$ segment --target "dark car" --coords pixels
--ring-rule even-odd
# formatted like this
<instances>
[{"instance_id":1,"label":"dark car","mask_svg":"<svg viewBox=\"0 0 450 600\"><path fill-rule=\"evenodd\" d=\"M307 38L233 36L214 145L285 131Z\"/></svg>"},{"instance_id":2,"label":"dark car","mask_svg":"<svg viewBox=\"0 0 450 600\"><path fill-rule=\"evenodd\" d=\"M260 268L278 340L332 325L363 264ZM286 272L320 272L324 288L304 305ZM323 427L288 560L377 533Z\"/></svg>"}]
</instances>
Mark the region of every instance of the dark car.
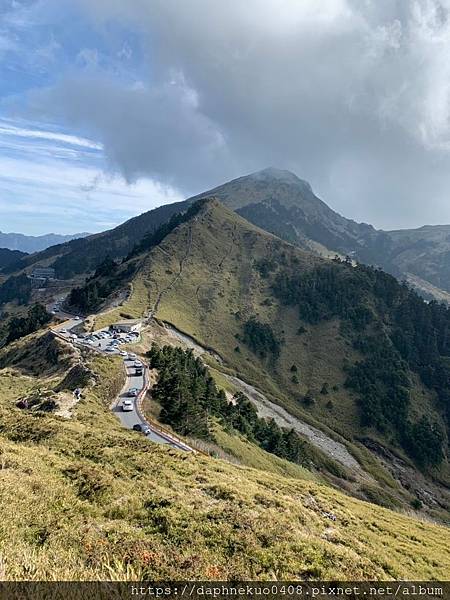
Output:
<instances>
[{"instance_id":1,"label":"dark car","mask_svg":"<svg viewBox=\"0 0 450 600\"><path fill-rule=\"evenodd\" d=\"M142 430L142 425L140 424L137 424L133 425L133 430L136 431L141 432Z\"/></svg>"}]
</instances>

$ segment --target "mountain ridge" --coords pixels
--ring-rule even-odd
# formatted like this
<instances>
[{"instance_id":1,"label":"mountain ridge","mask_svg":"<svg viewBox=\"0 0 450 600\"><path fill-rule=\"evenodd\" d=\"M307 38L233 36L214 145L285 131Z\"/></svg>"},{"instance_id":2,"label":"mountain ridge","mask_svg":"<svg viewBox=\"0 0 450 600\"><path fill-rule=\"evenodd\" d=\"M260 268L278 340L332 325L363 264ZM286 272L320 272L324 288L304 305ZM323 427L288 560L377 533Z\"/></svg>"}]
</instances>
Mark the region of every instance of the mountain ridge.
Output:
<instances>
[{"instance_id":1,"label":"mountain ridge","mask_svg":"<svg viewBox=\"0 0 450 600\"><path fill-rule=\"evenodd\" d=\"M366 223L358 223L342 216L315 195L309 183L288 171L272 167L238 178L180 202L159 207L131 219L111 230L57 245L23 259L16 264L3 269L5 274L23 271L29 272L32 267L38 265L55 267L58 278L68 279L89 274L108 256L114 259L123 259L144 236L152 232L178 212L184 211L196 200L213 196L255 225L301 248L323 256L348 255L354 260L381 268L408 283L428 299L436 299L448 302L450 291L450 232L445 225L390 231L378 230Z\"/></svg>"},{"instance_id":2,"label":"mountain ridge","mask_svg":"<svg viewBox=\"0 0 450 600\"><path fill-rule=\"evenodd\" d=\"M28 254L44 250L51 246L67 242L72 240L89 236L90 234L86 232L71 234L59 234L51 233L35 236L28 235L20 233L8 233L0 231L0 246L12 250L17 250Z\"/></svg>"},{"instance_id":3,"label":"mountain ridge","mask_svg":"<svg viewBox=\"0 0 450 600\"><path fill-rule=\"evenodd\" d=\"M265 395L268 400L285 408L291 415L325 432L348 446L377 484L367 485L358 480L349 483L344 472L321 457L316 459L330 478L330 468L341 486L360 497L371 499L382 493L371 488L389 481L386 502L405 504L414 501L414 496L425 499L425 490L435 498L426 510L438 517L450 501L439 481L447 481L448 467L445 452L446 437L433 439L433 424L445 431L446 393L426 374L439 367L441 359L437 352L408 339L422 340L424 331L408 332L415 322L427 324L438 332L436 323L440 322L439 351L446 357L445 325L447 313L428 305L390 276L376 270L339 261L330 261L304 251L259 228L216 200L206 198L198 213L177 223L130 260L117 266L113 276L101 273L89 283L84 293L72 297L101 300L99 294L111 292L108 282L115 281L122 287L129 280L130 295L123 305L100 317L96 327L104 327L126 315L131 318L153 317L174 327L213 352L215 369L226 374L236 374ZM428 460L413 440L429 435L427 456L438 463L443 460L441 476L430 464L428 475L422 474L414 460ZM380 459L384 454L392 457L381 467ZM400 354L410 347L412 355ZM395 398L395 410L388 404ZM88 304L83 310L96 309ZM424 371L419 365L428 362ZM401 322L402 314L410 316Z\"/></svg>"}]
</instances>

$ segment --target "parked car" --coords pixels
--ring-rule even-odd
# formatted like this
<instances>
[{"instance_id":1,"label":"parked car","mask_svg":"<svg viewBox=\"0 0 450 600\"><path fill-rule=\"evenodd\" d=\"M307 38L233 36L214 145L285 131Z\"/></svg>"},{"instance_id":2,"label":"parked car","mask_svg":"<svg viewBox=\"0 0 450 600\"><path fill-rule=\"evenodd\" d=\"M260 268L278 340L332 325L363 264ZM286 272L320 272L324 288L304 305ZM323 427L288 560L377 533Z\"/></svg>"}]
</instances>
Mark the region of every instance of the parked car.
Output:
<instances>
[{"instance_id":1,"label":"parked car","mask_svg":"<svg viewBox=\"0 0 450 600\"><path fill-rule=\"evenodd\" d=\"M75 316L74 319L77 320L81 320L80 316Z\"/></svg>"},{"instance_id":2,"label":"parked car","mask_svg":"<svg viewBox=\"0 0 450 600\"><path fill-rule=\"evenodd\" d=\"M128 356L129 360L132 360L133 361L137 359L137 358L136 354L132 353L129 353Z\"/></svg>"},{"instance_id":3,"label":"parked car","mask_svg":"<svg viewBox=\"0 0 450 600\"><path fill-rule=\"evenodd\" d=\"M124 358L128 356L127 352L125 351L120 351L119 354L124 357Z\"/></svg>"},{"instance_id":4,"label":"parked car","mask_svg":"<svg viewBox=\"0 0 450 600\"><path fill-rule=\"evenodd\" d=\"M126 412L133 411L134 408L133 403L131 400L124 400L122 403L122 411Z\"/></svg>"},{"instance_id":5,"label":"parked car","mask_svg":"<svg viewBox=\"0 0 450 600\"><path fill-rule=\"evenodd\" d=\"M104 350L107 352L111 353L115 352L115 348L113 347L108 347Z\"/></svg>"},{"instance_id":6,"label":"parked car","mask_svg":"<svg viewBox=\"0 0 450 600\"><path fill-rule=\"evenodd\" d=\"M138 423L138 424L133 425L133 430L136 431L140 432L143 431L142 425Z\"/></svg>"},{"instance_id":7,"label":"parked car","mask_svg":"<svg viewBox=\"0 0 450 600\"><path fill-rule=\"evenodd\" d=\"M128 390L127 395L130 397L136 397L138 395L139 391L139 389L137 388L132 388Z\"/></svg>"},{"instance_id":8,"label":"parked car","mask_svg":"<svg viewBox=\"0 0 450 600\"><path fill-rule=\"evenodd\" d=\"M141 428L142 433L144 433L146 435L150 434L152 430L151 429L149 426L145 425Z\"/></svg>"}]
</instances>

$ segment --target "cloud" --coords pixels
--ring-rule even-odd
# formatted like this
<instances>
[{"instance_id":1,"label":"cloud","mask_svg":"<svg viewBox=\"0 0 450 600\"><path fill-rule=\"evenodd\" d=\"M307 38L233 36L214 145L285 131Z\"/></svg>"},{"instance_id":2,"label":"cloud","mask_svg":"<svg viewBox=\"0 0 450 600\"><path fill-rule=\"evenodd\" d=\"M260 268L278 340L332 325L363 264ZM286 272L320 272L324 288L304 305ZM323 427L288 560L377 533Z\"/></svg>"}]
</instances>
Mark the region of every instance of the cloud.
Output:
<instances>
[{"instance_id":1,"label":"cloud","mask_svg":"<svg viewBox=\"0 0 450 600\"><path fill-rule=\"evenodd\" d=\"M96 149L102 149L102 145L87 139L75 136L57 132L26 128L11 124L11 121L6 119L0 119L0 136L8 136L32 139L39 139L59 142L83 148Z\"/></svg>"},{"instance_id":2,"label":"cloud","mask_svg":"<svg viewBox=\"0 0 450 600\"><path fill-rule=\"evenodd\" d=\"M28 96L27 114L52 122L58 120L76 132L75 138L92 140L103 148L107 163L94 168L119 173L130 183L150 179L188 196L241 174L270 165L289 168L311 182L315 190L334 208L349 217L387 227L411 226L450 221L450 205L447 201L450 179L450 0L299 0L229 0L226 4L204 0L132 0L64 0L64 7L82 11L84 23L72 17L64 25L56 0L39 0L23 4L7 17L18 30L48 25L53 17L59 26L48 29L66 32L54 41L62 46L67 36L74 56L48 81L34 85ZM57 153L79 161L83 148L59 139ZM48 156L49 139L40 138L42 156ZM55 47L50 54L53 61L66 49ZM71 35L76 20L80 35Z\"/></svg>"},{"instance_id":3,"label":"cloud","mask_svg":"<svg viewBox=\"0 0 450 600\"><path fill-rule=\"evenodd\" d=\"M198 183L198 170L200 166L212 181L223 174L223 161L228 159L224 154L225 144L222 133L212 122L198 110L196 95L177 74L172 74L171 80L157 87L149 87L142 84L126 85L98 73L84 78L80 86L80 77L65 80L61 86L35 93L32 101L35 106L59 106L52 115L69 118L71 123L81 128L86 127L102 142L111 166L119 170L128 182L133 182L143 176L147 176L182 189L194 188Z\"/></svg>"},{"instance_id":4,"label":"cloud","mask_svg":"<svg viewBox=\"0 0 450 600\"><path fill-rule=\"evenodd\" d=\"M33 128L32 124L23 122L19 126L10 121L0 121L0 213L2 217L2 228L35 234L44 233L51 229L63 233L86 231L94 232L103 230L106 222L109 226L117 225L130 217L160 205L182 199L175 191L168 187L143 178L134 184L128 184L120 175L106 172L102 153L98 145L88 140L58 132Z\"/></svg>"},{"instance_id":5,"label":"cloud","mask_svg":"<svg viewBox=\"0 0 450 600\"><path fill-rule=\"evenodd\" d=\"M106 23L116 22L139 34L148 60L134 85L108 72L72 73L50 89L33 94L34 108L45 105L47 112L65 119L102 143L110 164L131 182L145 175L175 186L187 194L268 164L290 168L310 181L329 203L349 216L387 227L450 220L450 211L441 202L450 186L449 152L450 134L450 26L448 1L324 0L318 7L316 0L253 0L212 3L207 0L190 0L189 4L171 0L122 2L118 0L82 0L88 18L103 32Z\"/></svg>"}]
</instances>

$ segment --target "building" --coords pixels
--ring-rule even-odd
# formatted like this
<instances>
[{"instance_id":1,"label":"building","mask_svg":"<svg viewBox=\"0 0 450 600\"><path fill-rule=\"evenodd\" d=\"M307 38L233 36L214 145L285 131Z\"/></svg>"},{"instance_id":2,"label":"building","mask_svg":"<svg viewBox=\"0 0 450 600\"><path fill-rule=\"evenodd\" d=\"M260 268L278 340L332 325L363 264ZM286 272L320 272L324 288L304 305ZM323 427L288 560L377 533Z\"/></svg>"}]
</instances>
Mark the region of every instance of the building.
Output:
<instances>
[{"instance_id":1,"label":"building","mask_svg":"<svg viewBox=\"0 0 450 600\"><path fill-rule=\"evenodd\" d=\"M140 331L143 323L139 320L124 320L124 321L113 323L111 327L114 331L119 332L127 333Z\"/></svg>"},{"instance_id":2,"label":"building","mask_svg":"<svg viewBox=\"0 0 450 600\"><path fill-rule=\"evenodd\" d=\"M55 269L50 267L35 267L31 273L31 277L34 279L42 279L40 280L54 279L56 278Z\"/></svg>"}]
</instances>

